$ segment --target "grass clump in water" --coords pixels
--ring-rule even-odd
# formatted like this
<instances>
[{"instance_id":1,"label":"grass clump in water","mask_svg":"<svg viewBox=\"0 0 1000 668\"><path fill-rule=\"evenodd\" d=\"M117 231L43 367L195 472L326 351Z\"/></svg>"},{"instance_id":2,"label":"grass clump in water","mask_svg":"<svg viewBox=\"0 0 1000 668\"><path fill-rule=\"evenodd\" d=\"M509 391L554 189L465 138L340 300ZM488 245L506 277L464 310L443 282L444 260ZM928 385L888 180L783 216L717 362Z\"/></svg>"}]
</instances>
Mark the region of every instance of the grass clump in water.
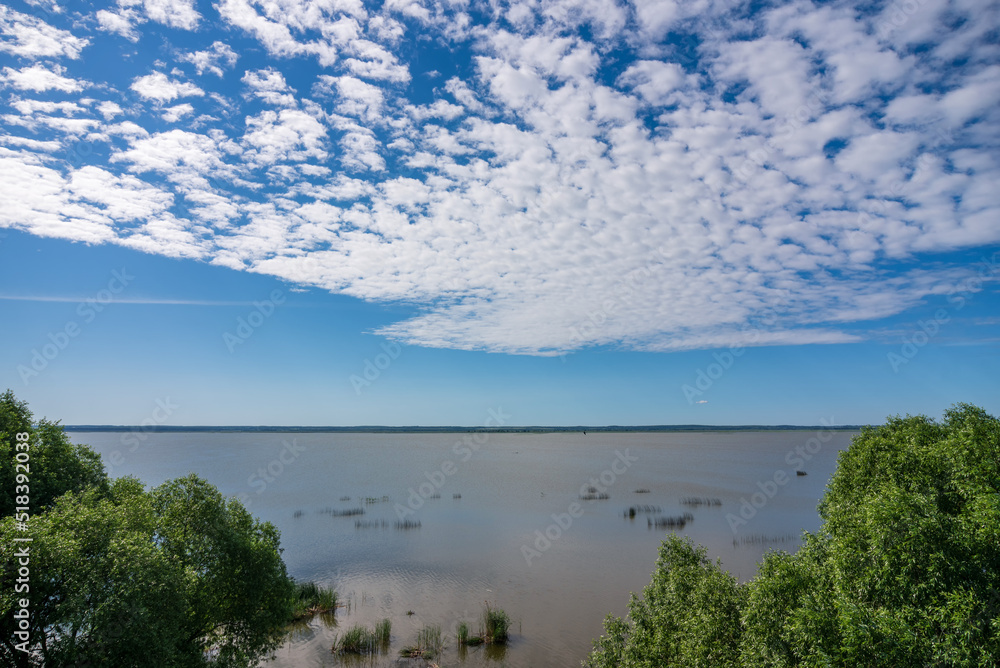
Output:
<instances>
[{"instance_id":1,"label":"grass clump in water","mask_svg":"<svg viewBox=\"0 0 1000 668\"><path fill-rule=\"evenodd\" d=\"M391 632L391 623L389 619L382 619L372 630L363 625L355 625L346 631L336 639L332 651L336 653L349 654L372 654L378 651L387 651Z\"/></svg>"},{"instance_id":2,"label":"grass clump in water","mask_svg":"<svg viewBox=\"0 0 1000 668\"><path fill-rule=\"evenodd\" d=\"M296 583L293 601L293 618L297 620L312 616L321 613L333 612L337 607L338 595L335 590L321 586L311 582Z\"/></svg>"},{"instance_id":3,"label":"grass clump in water","mask_svg":"<svg viewBox=\"0 0 1000 668\"><path fill-rule=\"evenodd\" d=\"M482 618L482 640L487 643L492 643L499 644L506 643L509 637L509 628L511 624L510 616L501 608L491 606L487 601L486 603Z\"/></svg>"},{"instance_id":4,"label":"grass clump in water","mask_svg":"<svg viewBox=\"0 0 1000 668\"><path fill-rule=\"evenodd\" d=\"M458 624L456 635L457 640L460 646L473 646L482 644L484 641L481 636L471 635L468 624L463 621Z\"/></svg>"},{"instance_id":5,"label":"grass clump in water","mask_svg":"<svg viewBox=\"0 0 1000 668\"><path fill-rule=\"evenodd\" d=\"M401 650L401 655L410 658L419 658L430 659L439 654L444 645L440 626L433 625L431 626L426 626L418 632L417 641L416 645L407 647Z\"/></svg>"}]
</instances>

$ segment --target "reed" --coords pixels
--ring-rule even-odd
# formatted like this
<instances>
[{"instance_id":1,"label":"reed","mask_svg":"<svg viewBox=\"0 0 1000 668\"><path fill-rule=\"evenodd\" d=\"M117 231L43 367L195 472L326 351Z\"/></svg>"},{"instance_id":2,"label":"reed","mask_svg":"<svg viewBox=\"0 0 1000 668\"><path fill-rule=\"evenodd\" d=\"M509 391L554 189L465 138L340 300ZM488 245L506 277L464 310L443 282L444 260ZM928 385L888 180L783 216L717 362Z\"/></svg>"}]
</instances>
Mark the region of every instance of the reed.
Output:
<instances>
[{"instance_id":1,"label":"reed","mask_svg":"<svg viewBox=\"0 0 1000 668\"><path fill-rule=\"evenodd\" d=\"M486 602L482 617L482 638L485 643L505 643L508 639L511 620L508 614L501 608L491 606L489 602Z\"/></svg>"},{"instance_id":2,"label":"reed","mask_svg":"<svg viewBox=\"0 0 1000 668\"><path fill-rule=\"evenodd\" d=\"M391 634L391 623L389 619L384 619L375 625L374 629L370 629L364 625L355 625L336 638L332 651L336 653L349 654L370 654L380 651L387 651Z\"/></svg>"},{"instance_id":3,"label":"reed","mask_svg":"<svg viewBox=\"0 0 1000 668\"><path fill-rule=\"evenodd\" d=\"M693 516L689 513L684 513L684 515L678 516L672 516L652 518L647 518L647 523L649 528L683 529L687 523L693 520Z\"/></svg>"},{"instance_id":4,"label":"reed","mask_svg":"<svg viewBox=\"0 0 1000 668\"><path fill-rule=\"evenodd\" d=\"M405 647L400 652L402 656L410 658L416 658L431 659L440 653L444 645L440 626L433 625L431 626L426 626L418 632L416 645Z\"/></svg>"},{"instance_id":5,"label":"reed","mask_svg":"<svg viewBox=\"0 0 1000 668\"><path fill-rule=\"evenodd\" d=\"M680 504L691 507L698 507L704 505L714 507L721 506L721 499L708 497L685 497L680 500Z\"/></svg>"},{"instance_id":6,"label":"reed","mask_svg":"<svg viewBox=\"0 0 1000 668\"><path fill-rule=\"evenodd\" d=\"M635 505L629 507L624 513L626 517L634 518L637 514L650 513L658 513L663 511L659 506L653 505Z\"/></svg>"},{"instance_id":7,"label":"reed","mask_svg":"<svg viewBox=\"0 0 1000 668\"><path fill-rule=\"evenodd\" d=\"M293 618L297 620L312 616L316 614L336 611L338 600L338 593L333 589L322 587L313 582L296 583L293 598Z\"/></svg>"},{"instance_id":8,"label":"reed","mask_svg":"<svg viewBox=\"0 0 1000 668\"><path fill-rule=\"evenodd\" d=\"M347 517L361 515L365 514L365 510L361 507L355 508L341 509L327 508L321 511L334 517Z\"/></svg>"}]
</instances>

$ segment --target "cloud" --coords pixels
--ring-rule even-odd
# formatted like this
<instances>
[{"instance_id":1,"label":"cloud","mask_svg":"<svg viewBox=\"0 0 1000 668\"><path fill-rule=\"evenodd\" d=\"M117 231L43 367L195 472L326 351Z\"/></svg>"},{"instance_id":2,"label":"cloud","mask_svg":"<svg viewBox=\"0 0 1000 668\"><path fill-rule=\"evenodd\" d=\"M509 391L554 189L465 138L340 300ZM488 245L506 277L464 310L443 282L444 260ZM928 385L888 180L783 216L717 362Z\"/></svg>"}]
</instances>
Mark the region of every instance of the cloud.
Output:
<instances>
[{"instance_id":1,"label":"cloud","mask_svg":"<svg viewBox=\"0 0 1000 668\"><path fill-rule=\"evenodd\" d=\"M247 71L241 81L250 89L250 96L255 97L275 106L292 107L298 106L294 90L289 86L281 73L273 69L253 71Z\"/></svg>"},{"instance_id":2,"label":"cloud","mask_svg":"<svg viewBox=\"0 0 1000 668\"><path fill-rule=\"evenodd\" d=\"M193 0L118 0L117 11L100 10L95 14L101 29L110 32L116 33L134 42L140 38L137 27L149 20L171 27L186 30L195 30L198 26L201 16L195 9Z\"/></svg>"},{"instance_id":3,"label":"cloud","mask_svg":"<svg viewBox=\"0 0 1000 668\"><path fill-rule=\"evenodd\" d=\"M238 60L238 54L228 45L220 41L214 41L208 50L185 53L178 56L180 61L194 64L199 75L207 71L219 77L224 76L225 70L232 68Z\"/></svg>"},{"instance_id":4,"label":"cloud","mask_svg":"<svg viewBox=\"0 0 1000 668\"><path fill-rule=\"evenodd\" d=\"M157 62L151 74L127 63L133 98L100 81L86 91L108 99L14 100L3 122L25 136L5 138L0 153L16 197L0 224L95 243L117 243L149 252L193 258L377 302L408 304L416 313L376 331L415 345L550 356L595 345L653 351L753 345L822 345L865 340L867 324L950 294L973 272L958 256L1000 243L1000 132L1000 64L980 6L925 4L892 30L882 29L886 10L796 1L734 12L728 3L645 2L637 8L606 0L553 0L492 6L409 0L374 6L348 0L219 0L219 19L198 18L198 50L162 49L179 63ZM65 134L107 144L110 159L88 167L57 157ZM237 52L220 39L260 44L247 70L233 73ZM138 37L148 26L149 3L118 6L137 14L121 24ZM65 78L58 62L36 70ZM183 79L190 66L201 76L197 86ZM8 86L24 70L5 69ZM69 50L45 58L76 58Z\"/></svg>"},{"instance_id":5,"label":"cloud","mask_svg":"<svg viewBox=\"0 0 1000 668\"><path fill-rule=\"evenodd\" d=\"M19 90L28 90L38 92L54 90L66 93L78 92L84 88L85 84L78 80L62 76L63 68L56 66L55 71L51 70L40 64L24 67L19 70L5 67L3 73L3 82Z\"/></svg>"},{"instance_id":6,"label":"cloud","mask_svg":"<svg viewBox=\"0 0 1000 668\"><path fill-rule=\"evenodd\" d=\"M18 12L0 4L0 31L4 37L0 45L0 51L15 56L29 58L56 57L79 58L82 51L89 43L89 39L77 37L68 31L56 28L38 18Z\"/></svg>"},{"instance_id":7,"label":"cloud","mask_svg":"<svg viewBox=\"0 0 1000 668\"><path fill-rule=\"evenodd\" d=\"M196 85L171 79L161 72L154 72L151 74L139 77L133 80L130 88L144 98L160 102L169 102L179 97L202 96L206 93Z\"/></svg>"}]
</instances>

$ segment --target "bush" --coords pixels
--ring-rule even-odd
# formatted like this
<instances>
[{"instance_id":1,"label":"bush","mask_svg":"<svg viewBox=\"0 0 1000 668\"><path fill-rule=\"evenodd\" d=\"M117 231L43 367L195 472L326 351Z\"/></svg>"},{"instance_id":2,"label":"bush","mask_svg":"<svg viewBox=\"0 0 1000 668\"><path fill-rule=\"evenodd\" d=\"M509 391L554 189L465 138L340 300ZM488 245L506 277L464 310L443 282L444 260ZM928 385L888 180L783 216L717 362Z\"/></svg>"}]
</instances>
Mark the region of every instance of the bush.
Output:
<instances>
[{"instance_id":1,"label":"bush","mask_svg":"<svg viewBox=\"0 0 1000 668\"><path fill-rule=\"evenodd\" d=\"M964 666L995 666L1000 660L1000 421L976 407L962 404L946 412L942 424L922 416L890 419L884 426L865 429L841 455L819 509L823 524L817 534L805 534L802 547L793 555L780 550L766 554L754 579L742 586L705 557L705 550L675 536L668 536L661 547L657 568L642 598L631 597L628 620L610 617L586 664L592 668L674 666Z\"/></svg>"}]
</instances>

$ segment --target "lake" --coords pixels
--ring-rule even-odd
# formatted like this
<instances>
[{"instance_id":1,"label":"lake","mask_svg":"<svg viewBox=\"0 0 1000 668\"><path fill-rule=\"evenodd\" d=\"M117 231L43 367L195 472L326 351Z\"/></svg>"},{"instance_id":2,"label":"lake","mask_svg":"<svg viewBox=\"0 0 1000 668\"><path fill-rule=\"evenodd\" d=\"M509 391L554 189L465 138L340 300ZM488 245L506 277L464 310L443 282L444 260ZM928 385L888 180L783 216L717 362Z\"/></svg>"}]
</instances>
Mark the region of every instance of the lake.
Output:
<instances>
[{"instance_id":1,"label":"lake","mask_svg":"<svg viewBox=\"0 0 1000 668\"><path fill-rule=\"evenodd\" d=\"M193 472L217 486L223 494L240 497L254 515L278 527L290 576L336 588L346 605L332 619L318 617L299 628L266 666L273 668L352 665L389 666L425 625L440 625L448 641L439 665L532 667L580 665L608 614L624 615L629 595L648 584L666 528L649 527L649 518L692 516L678 532L707 547L710 556L743 581L754 576L761 554L772 548L795 550L801 530L816 530L820 523L816 508L841 450L847 447L854 432L802 431L725 432L535 433L69 433L75 442L88 444L103 456L110 476L135 475L150 486ZM353 663L330 653L336 634L355 623L371 624L385 617L392 621L391 653ZM467 621L474 630L486 600L503 608L515 619L508 647L457 649L452 637L459 621ZM654 506L654 512L625 516L633 505ZM398 528L400 520L419 525L413 528ZM360 507L364 514L339 514Z\"/></svg>"}]
</instances>

